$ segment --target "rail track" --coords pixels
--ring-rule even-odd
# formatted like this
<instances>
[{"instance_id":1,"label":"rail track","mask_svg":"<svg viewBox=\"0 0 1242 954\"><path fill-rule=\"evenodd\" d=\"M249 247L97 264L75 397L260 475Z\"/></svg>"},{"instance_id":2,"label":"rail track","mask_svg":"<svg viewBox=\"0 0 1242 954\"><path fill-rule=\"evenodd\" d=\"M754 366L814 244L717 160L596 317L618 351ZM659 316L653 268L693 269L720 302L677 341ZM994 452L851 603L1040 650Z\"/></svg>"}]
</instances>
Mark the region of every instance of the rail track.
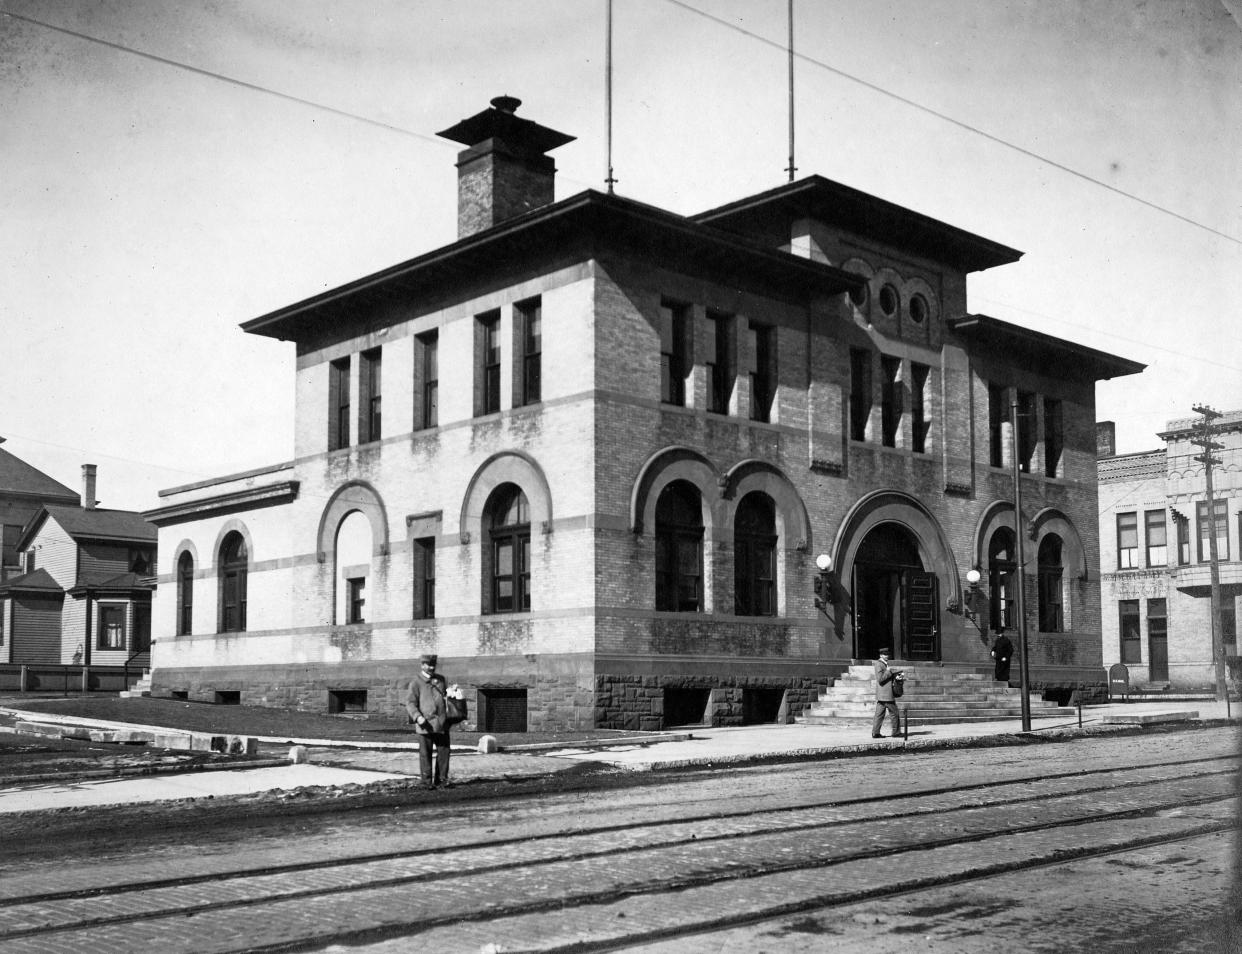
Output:
<instances>
[{"instance_id":1,"label":"rail track","mask_svg":"<svg viewBox=\"0 0 1242 954\"><path fill-rule=\"evenodd\" d=\"M113 950L300 952L339 945L378 951L402 951L412 940L448 950L478 951L490 943L506 950L606 950L991 877L1228 832L1237 828L1237 756L1216 755L1016 777L854 798L807 798L775 805L753 798L707 802L708 810L656 800L645 809L591 811L589 799L542 816L542 824L506 832L503 809L463 807L456 821L434 820L385 835L374 826L360 843L344 835L273 854L280 863L264 863L262 856L201 853L151 863L69 864L60 872L38 871L0 882L0 953Z\"/></svg>"}]
</instances>

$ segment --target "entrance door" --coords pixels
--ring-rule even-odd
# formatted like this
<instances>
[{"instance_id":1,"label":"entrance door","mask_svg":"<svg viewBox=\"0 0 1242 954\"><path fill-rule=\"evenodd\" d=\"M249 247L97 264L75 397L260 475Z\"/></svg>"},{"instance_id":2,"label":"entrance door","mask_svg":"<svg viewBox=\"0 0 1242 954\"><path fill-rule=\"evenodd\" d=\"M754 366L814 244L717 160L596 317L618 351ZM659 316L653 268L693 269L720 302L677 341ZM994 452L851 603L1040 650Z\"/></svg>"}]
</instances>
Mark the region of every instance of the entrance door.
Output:
<instances>
[{"instance_id":1,"label":"entrance door","mask_svg":"<svg viewBox=\"0 0 1242 954\"><path fill-rule=\"evenodd\" d=\"M1149 678L1151 682L1165 682L1169 680L1168 657L1167 635L1149 634Z\"/></svg>"},{"instance_id":2,"label":"entrance door","mask_svg":"<svg viewBox=\"0 0 1242 954\"><path fill-rule=\"evenodd\" d=\"M874 659L880 648L890 648L896 659L934 660L939 658L937 578L923 569L916 538L905 526L895 523L882 523L872 529L862 542L855 556L852 584L855 644L855 658Z\"/></svg>"},{"instance_id":3,"label":"entrance door","mask_svg":"<svg viewBox=\"0 0 1242 954\"><path fill-rule=\"evenodd\" d=\"M938 655L938 597L938 582L935 575L921 570L906 570L904 576L905 608L906 659L934 661Z\"/></svg>"}]
</instances>

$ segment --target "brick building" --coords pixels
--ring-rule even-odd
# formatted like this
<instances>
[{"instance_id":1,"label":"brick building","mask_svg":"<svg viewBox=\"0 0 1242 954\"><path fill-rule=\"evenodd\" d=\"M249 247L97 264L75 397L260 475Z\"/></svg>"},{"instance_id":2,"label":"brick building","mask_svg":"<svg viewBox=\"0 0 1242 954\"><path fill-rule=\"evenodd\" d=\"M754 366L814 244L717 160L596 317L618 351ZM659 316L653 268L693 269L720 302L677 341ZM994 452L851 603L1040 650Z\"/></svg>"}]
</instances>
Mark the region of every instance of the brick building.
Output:
<instances>
[{"instance_id":1,"label":"brick building","mask_svg":"<svg viewBox=\"0 0 1242 954\"><path fill-rule=\"evenodd\" d=\"M459 154L459 241L246 323L244 330L296 343L295 461L167 491L149 518L160 526L161 585L157 599L154 691L209 699L388 712L397 706L420 652L438 651L442 670L469 690L480 727L657 726L709 719L719 724L790 717L852 660L891 644L899 658L968 666L986 663L989 609L965 614L967 568L995 566L1000 589L1013 536L1007 406L1016 397L1031 424L1018 444L1034 547L1048 559L1045 607L1032 592L1032 665L1040 685L1102 684L1097 567L1094 383L1142 366L967 311L966 275L1018 260L1020 252L816 176L690 218L593 190L554 202L551 150L572 138L516 116L517 100L505 97L440 134L467 147ZM816 557L833 559L823 611L815 604Z\"/></svg>"},{"instance_id":2,"label":"brick building","mask_svg":"<svg viewBox=\"0 0 1242 954\"><path fill-rule=\"evenodd\" d=\"M1212 687L1215 683L1212 647L1209 533L1215 528L1221 592L1223 645L1226 656L1236 656L1237 609L1242 587L1242 411L1232 411L1215 422L1220 427L1213 440L1225 446L1213 454L1221 463L1213 468L1215 520L1209 520L1204 465L1193 459L1204 451L1189 441L1201 434L1201 417L1171 421L1159 436L1165 443L1161 449L1114 456L1110 424L1103 421L1099 478L1103 654L1105 666L1124 663L1132 686L1165 686L1186 689Z\"/></svg>"}]
</instances>

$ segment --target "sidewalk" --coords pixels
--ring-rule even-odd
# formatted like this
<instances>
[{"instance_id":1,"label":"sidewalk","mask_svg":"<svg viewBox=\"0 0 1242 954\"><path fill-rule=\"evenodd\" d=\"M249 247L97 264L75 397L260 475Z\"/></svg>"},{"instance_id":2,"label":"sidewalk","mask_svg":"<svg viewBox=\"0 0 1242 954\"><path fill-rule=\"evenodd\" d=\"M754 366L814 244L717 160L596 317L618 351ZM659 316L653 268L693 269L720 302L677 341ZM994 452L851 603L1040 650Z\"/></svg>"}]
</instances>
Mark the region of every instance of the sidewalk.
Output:
<instances>
[{"instance_id":1,"label":"sidewalk","mask_svg":"<svg viewBox=\"0 0 1242 954\"><path fill-rule=\"evenodd\" d=\"M765 760L854 754L871 750L943 748L1003 744L1006 736L1018 744L1022 736L1020 719L999 722L918 726L905 738L871 739L869 723L851 722L840 725L767 725L727 728L697 728L646 738L550 749L543 746L517 747L487 756L470 749L454 747L452 773L455 781L511 779L546 775L592 763L633 771L752 763ZM341 743L318 739L291 740L305 749L310 762L246 768L243 762L234 767L173 775L8 784L0 778L0 814L238 795L312 787L338 787L418 778L418 748L406 742ZM1228 714L1225 701L1116 703L1082 708L1083 733L1134 731L1134 724L1225 722ZM1033 718L1030 736L1078 734L1078 720ZM261 746L281 745L287 758L290 740L260 739ZM1242 706L1233 703L1228 716L1236 726L1242 717Z\"/></svg>"}]
</instances>

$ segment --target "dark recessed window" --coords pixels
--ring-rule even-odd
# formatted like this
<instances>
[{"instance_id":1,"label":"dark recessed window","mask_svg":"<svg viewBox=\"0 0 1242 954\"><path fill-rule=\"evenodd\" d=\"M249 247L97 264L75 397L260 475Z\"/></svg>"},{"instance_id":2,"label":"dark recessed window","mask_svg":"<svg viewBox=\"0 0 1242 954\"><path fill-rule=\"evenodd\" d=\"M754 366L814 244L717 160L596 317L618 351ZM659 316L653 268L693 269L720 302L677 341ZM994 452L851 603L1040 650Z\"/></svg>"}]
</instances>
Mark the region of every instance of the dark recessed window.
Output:
<instances>
[{"instance_id":1,"label":"dark recessed window","mask_svg":"<svg viewBox=\"0 0 1242 954\"><path fill-rule=\"evenodd\" d=\"M921 325L927 320L929 313L928 303L924 297L916 294L912 298L910 302L910 316L913 323Z\"/></svg>"},{"instance_id":2,"label":"dark recessed window","mask_svg":"<svg viewBox=\"0 0 1242 954\"><path fill-rule=\"evenodd\" d=\"M863 309L867 305L869 298L869 285L864 284L859 287L850 290L849 295L850 300L856 308Z\"/></svg>"},{"instance_id":3,"label":"dark recessed window","mask_svg":"<svg viewBox=\"0 0 1242 954\"><path fill-rule=\"evenodd\" d=\"M526 405L537 403L541 400L541 372L542 328L541 299L537 298L517 304L516 308L522 337L522 389L521 404Z\"/></svg>"},{"instance_id":4,"label":"dark recessed window","mask_svg":"<svg viewBox=\"0 0 1242 954\"><path fill-rule=\"evenodd\" d=\"M894 286L887 284L880 289L879 302L882 312L887 316L891 317L897 314L899 308L900 300L898 293Z\"/></svg>"}]
</instances>

